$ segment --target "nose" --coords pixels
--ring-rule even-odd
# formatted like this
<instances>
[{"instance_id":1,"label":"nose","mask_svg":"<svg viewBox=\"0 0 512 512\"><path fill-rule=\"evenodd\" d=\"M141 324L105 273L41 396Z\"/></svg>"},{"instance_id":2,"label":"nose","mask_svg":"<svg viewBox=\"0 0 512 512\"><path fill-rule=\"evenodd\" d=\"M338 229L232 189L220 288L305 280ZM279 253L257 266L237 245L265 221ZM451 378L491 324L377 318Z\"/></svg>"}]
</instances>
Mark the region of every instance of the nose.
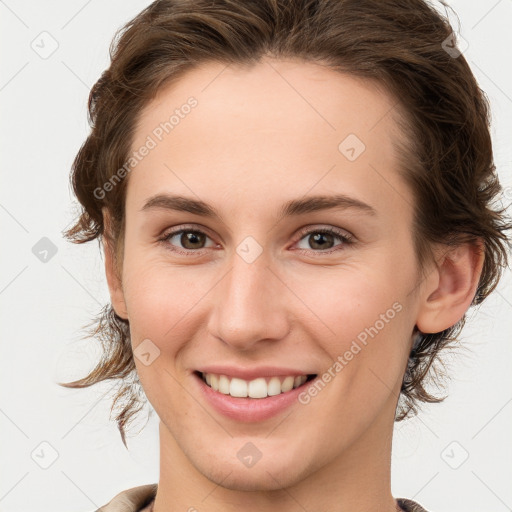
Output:
<instances>
[{"instance_id":1,"label":"nose","mask_svg":"<svg viewBox=\"0 0 512 512\"><path fill-rule=\"evenodd\" d=\"M276 341L285 337L289 331L289 318L285 305L290 303L289 291L272 268L271 262L263 253L253 262L247 262L235 252L231 259L228 271L216 286L212 297L215 302L212 308L208 324L210 334L221 340L226 344L238 350L249 350L253 349L262 342Z\"/></svg>"}]
</instances>

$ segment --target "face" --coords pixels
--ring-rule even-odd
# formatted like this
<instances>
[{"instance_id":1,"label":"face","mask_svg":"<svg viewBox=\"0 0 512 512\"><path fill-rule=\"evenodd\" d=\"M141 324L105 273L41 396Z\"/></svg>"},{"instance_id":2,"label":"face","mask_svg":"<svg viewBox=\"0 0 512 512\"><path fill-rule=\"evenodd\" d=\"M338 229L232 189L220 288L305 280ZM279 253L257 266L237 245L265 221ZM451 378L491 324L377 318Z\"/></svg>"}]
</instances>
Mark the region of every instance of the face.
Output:
<instances>
[{"instance_id":1,"label":"face","mask_svg":"<svg viewBox=\"0 0 512 512\"><path fill-rule=\"evenodd\" d=\"M394 142L401 136L392 117L394 100L371 84L309 62L265 60L250 68L208 63L190 72L172 86L162 90L142 112L131 150L145 154L128 175L121 298L114 303L117 312L129 320L138 374L147 396L161 420L161 440L175 456L185 456L193 470L231 489L276 489L301 481L322 468L337 471L388 443L418 308L416 286L419 274L412 240L413 195L398 174ZM210 386L197 374L202 371L209 374ZM265 397L232 397L227 392Z\"/></svg>"}]
</instances>

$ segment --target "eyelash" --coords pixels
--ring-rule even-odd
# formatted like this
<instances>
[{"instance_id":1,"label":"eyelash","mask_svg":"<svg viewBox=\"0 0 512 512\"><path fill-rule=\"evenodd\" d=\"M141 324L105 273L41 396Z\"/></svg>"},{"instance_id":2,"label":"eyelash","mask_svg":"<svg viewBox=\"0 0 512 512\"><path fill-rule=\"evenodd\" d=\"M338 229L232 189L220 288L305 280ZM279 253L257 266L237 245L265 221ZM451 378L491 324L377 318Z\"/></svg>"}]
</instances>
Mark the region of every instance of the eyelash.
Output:
<instances>
[{"instance_id":1,"label":"eyelash","mask_svg":"<svg viewBox=\"0 0 512 512\"><path fill-rule=\"evenodd\" d=\"M162 243L167 249L182 255L189 256L195 256L200 255L204 248L195 250L194 249L182 250L176 248L169 243L169 240L176 235L184 233L189 233L202 234L209 238L207 234L203 231L189 227L181 227L181 228L173 230L164 234L158 241ZM321 233L322 234L329 234L339 239L343 243L339 245L346 247L354 243L353 237L347 233L334 228L320 228L312 229L305 228L299 232L298 238L295 243L299 242L308 235ZM320 254L321 255L331 254L344 249L337 249L336 247L328 250L318 250L296 249L301 254L310 255L311 252Z\"/></svg>"}]
</instances>

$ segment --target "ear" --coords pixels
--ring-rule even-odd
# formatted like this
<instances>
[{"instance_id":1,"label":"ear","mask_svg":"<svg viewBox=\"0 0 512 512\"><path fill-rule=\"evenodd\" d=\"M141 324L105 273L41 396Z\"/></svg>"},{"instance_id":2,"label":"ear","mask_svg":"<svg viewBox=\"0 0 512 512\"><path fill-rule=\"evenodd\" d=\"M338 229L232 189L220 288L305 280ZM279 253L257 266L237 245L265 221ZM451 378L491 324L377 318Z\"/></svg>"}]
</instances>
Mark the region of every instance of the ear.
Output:
<instances>
[{"instance_id":1,"label":"ear","mask_svg":"<svg viewBox=\"0 0 512 512\"><path fill-rule=\"evenodd\" d=\"M109 234L112 233L112 224L110 215L107 209L104 206L102 209L104 226L105 228L103 239L103 244L105 260L105 271L112 305L114 310L118 316L126 320L128 320L127 310L122 287L122 281L120 271L116 266L114 248L111 243Z\"/></svg>"},{"instance_id":2,"label":"ear","mask_svg":"<svg viewBox=\"0 0 512 512\"><path fill-rule=\"evenodd\" d=\"M467 243L451 248L444 246L442 255L436 258L435 266L426 279L418 314L416 325L419 330L424 333L435 333L440 332L454 325L462 318L473 301L481 274L484 260L484 248L482 240L472 243Z\"/></svg>"}]
</instances>

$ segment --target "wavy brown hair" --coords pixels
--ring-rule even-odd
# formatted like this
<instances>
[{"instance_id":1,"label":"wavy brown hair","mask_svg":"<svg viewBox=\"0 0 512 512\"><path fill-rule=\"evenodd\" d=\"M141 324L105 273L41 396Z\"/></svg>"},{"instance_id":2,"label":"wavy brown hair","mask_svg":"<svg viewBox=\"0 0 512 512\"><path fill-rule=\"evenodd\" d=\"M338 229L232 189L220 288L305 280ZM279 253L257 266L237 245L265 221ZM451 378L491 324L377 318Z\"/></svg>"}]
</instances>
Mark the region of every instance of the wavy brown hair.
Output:
<instances>
[{"instance_id":1,"label":"wavy brown hair","mask_svg":"<svg viewBox=\"0 0 512 512\"><path fill-rule=\"evenodd\" d=\"M199 63L211 61L252 66L265 56L302 59L371 81L391 94L406 144L399 146L400 164L399 171L411 188L415 199L414 244L421 270L432 256L432 243L454 244L483 242L485 259L473 306L481 303L497 285L503 268L507 266L510 241L505 232L512 228L502 206L498 204L501 189L493 160L488 99L478 85L463 54L448 52L454 34L444 6L445 15L423 0L156 0L117 32L110 49L111 63L91 89L88 106L91 131L74 160L71 176L72 188L81 206L79 218L63 235L76 244L96 240L113 246L116 266L121 274L124 227L126 177L106 194L102 188L127 161L139 113L163 86L177 80ZM125 446L125 425L145 403L132 354L129 325L108 303L93 321L87 334L100 340L104 351L96 367L84 378L60 385L83 388L111 378L121 383L110 412L117 406L116 419ZM435 334L418 333L403 380L395 418L397 422L416 412L420 402L438 402L444 399L430 394L425 385L441 377L434 364L440 353L455 341L465 322L465 315L455 326ZM103 222L102 207L109 211L112 225L108 230Z\"/></svg>"}]
</instances>

